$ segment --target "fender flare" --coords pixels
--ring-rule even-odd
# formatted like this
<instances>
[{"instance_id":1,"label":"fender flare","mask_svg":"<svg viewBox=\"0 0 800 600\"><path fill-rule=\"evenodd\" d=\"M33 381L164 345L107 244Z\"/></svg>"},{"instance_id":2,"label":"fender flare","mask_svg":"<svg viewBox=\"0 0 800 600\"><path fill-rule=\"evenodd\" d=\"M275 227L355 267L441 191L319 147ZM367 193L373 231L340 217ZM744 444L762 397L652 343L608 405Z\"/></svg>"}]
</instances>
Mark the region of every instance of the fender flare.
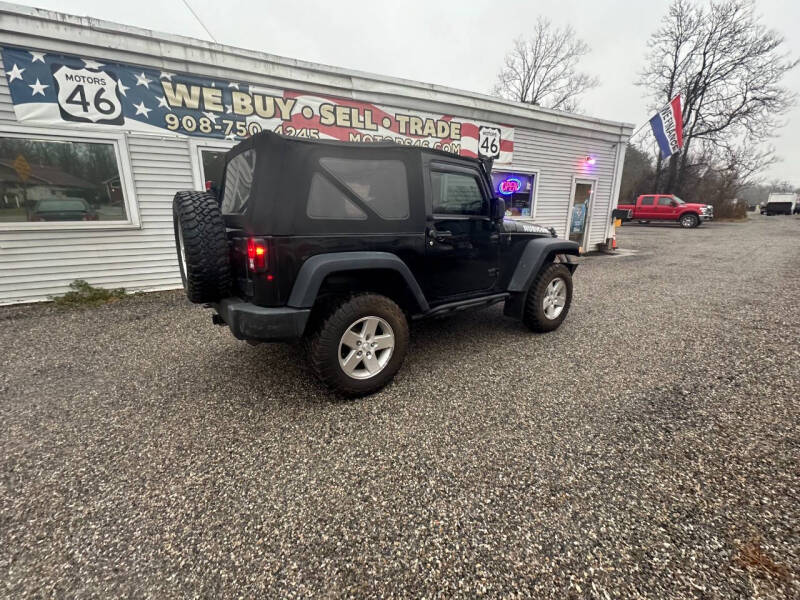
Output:
<instances>
[{"instance_id":1,"label":"fender flare","mask_svg":"<svg viewBox=\"0 0 800 600\"><path fill-rule=\"evenodd\" d=\"M330 253L314 255L306 260L302 265L299 271L287 303L288 306L296 308L309 308L313 306L320 288L325 278L332 273L344 271L371 269L387 269L397 272L403 278L409 290L419 306L421 312L429 311L429 305L417 281L405 263L396 255L386 252L355 251L351 252Z\"/></svg>"},{"instance_id":2,"label":"fender flare","mask_svg":"<svg viewBox=\"0 0 800 600\"><path fill-rule=\"evenodd\" d=\"M529 241L523 251L508 285L508 290L511 294L504 304L504 314L511 317L518 318L522 317L528 290L539 273L547 258L552 254L563 254L569 256L579 256L579 245L575 242L553 238L540 238ZM577 265L571 262L567 266L573 272Z\"/></svg>"},{"instance_id":3,"label":"fender flare","mask_svg":"<svg viewBox=\"0 0 800 600\"><path fill-rule=\"evenodd\" d=\"M508 285L508 291L513 293L518 292L527 292L536 276L539 272L547 257L551 254L579 255L579 245L575 242L553 238L540 238L529 241L522 253Z\"/></svg>"}]
</instances>

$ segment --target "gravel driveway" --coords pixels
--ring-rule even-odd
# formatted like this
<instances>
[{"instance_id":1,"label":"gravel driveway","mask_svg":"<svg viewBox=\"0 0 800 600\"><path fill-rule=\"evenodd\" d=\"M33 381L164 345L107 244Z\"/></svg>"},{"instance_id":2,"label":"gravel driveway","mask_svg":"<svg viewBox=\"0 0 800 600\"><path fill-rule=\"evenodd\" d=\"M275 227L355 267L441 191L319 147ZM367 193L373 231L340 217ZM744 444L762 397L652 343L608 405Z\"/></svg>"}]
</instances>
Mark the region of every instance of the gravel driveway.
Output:
<instances>
[{"instance_id":1,"label":"gravel driveway","mask_svg":"<svg viewBox=\"0 0 800 600\"><path fill-rule=\"evenodd\" d=\"M532 335L494 309L416 325L407 362L393 384L372 398L339 401L312 381L298 348L286 345L250 347L210 323L209 312L188 304L180 293L144 295L92 310L43 306L0 308L0 594L5 596L114 597L477 597L799 597L800 577L800 218L753 218L745 224L712 223L691 231L670 227L625 226L617 236L622 248L638 251L629 257L587 257L575 275L575 301L565 325L550 335Z\"/></svg>"}]
</instances>

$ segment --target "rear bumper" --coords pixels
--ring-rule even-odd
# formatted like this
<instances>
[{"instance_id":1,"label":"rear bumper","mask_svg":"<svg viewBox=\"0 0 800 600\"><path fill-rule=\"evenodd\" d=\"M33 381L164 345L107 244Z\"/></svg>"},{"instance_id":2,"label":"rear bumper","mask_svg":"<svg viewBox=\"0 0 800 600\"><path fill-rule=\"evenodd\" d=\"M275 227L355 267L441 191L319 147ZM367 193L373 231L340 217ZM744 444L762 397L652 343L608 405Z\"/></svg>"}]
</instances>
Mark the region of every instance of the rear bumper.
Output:
<instances>
[{"instance_id":1,"label":"rear bumper","mask_svg":"<svg viewBox=\"0 0 800 600\"><path fill-rule=\"evenodd\" d=\"M238 339L269 342L274 341L287 341L297 339L303 335L310 313L310 309L301 309L285 307L261 307L237 298L228 298L210 305L215 309L219 316L229 327L233 335Z\"/></svg>"}]
</instances>

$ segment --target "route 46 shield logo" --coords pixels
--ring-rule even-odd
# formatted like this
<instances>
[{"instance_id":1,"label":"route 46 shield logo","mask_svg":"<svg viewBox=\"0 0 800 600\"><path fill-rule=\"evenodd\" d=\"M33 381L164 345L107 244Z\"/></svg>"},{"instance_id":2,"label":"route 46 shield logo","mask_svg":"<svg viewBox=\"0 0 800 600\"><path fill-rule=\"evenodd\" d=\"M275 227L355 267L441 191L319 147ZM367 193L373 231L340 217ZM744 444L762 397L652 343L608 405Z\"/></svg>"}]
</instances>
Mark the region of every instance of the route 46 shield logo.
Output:
<instances>
[{"instance_id":1,"label":"route 46 shield logo","mask_svg":"<svg viewBox=\"0 0 800 600\"><path fill-rule=\"evenodd\" d=\"M120 125L124 123L121 99L118 92L116 75L101 69L90 69L86 68L76 69L64 65L52 64L52 73L56 85L58 105L62 119L69 121L86 122L102 124Z\"/></svg>"},{"instance_id":2,"label":"route 46 shield logo","mask_svg":"<svg viewBox=\"0 0 800 600\"><path fill-rule=\"evenodd\" d=\"M496 159L500 157L501 129L495 127L481 126L479 129L479 156L486 158Z\"/></svg>"}]
</instances>

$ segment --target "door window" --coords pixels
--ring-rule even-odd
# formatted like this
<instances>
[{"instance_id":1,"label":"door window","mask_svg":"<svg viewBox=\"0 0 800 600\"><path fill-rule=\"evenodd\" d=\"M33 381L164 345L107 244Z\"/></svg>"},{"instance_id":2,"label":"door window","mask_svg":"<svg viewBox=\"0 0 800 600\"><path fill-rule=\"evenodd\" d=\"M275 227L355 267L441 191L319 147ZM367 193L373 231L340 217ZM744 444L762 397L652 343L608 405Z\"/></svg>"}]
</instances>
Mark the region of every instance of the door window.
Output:
<instances>
[{"instance_id":1,"label":"door window","mask_svg":"<svg viewBox=\"0 0 800 600\"><path fill-rule=\"evenodd\" d=\"M672 198L670 197L660 197L658 201L658 206L663 206L670 207L672 202Z\"/></svg>"},{"instance_id":2,"label":"door window","mask_svg":"<svg viewBox=\"0 0 800 600\"><path fill-rule=\"evenodd\" d=\"M488 204L481 191L477 176L462 173L431 171L432 200L433 214L452 215L483 216L488 214Z\"/></svg>"},{"instance_id":3,"label":"door window","mask_svg":"<svg viewBox=\"0 0 800 600\"><path fill-rule=\"evenodd\" d=\"M586 230L589 205L592 193L592 184L586 183L576 183L575 188L569 231L569 239L583 245L583 240Z\"/></svg>"},{"instance_id":4,"label":"door window","mask_svg":"<svg viewBox=\"0 0 800 600\"><path fill-rule=\"evenodd\" d=\"M642 198L641 203L642 206L652 206L654 203L654 196L646 196Z\"/></svg>"}]
</instances>

